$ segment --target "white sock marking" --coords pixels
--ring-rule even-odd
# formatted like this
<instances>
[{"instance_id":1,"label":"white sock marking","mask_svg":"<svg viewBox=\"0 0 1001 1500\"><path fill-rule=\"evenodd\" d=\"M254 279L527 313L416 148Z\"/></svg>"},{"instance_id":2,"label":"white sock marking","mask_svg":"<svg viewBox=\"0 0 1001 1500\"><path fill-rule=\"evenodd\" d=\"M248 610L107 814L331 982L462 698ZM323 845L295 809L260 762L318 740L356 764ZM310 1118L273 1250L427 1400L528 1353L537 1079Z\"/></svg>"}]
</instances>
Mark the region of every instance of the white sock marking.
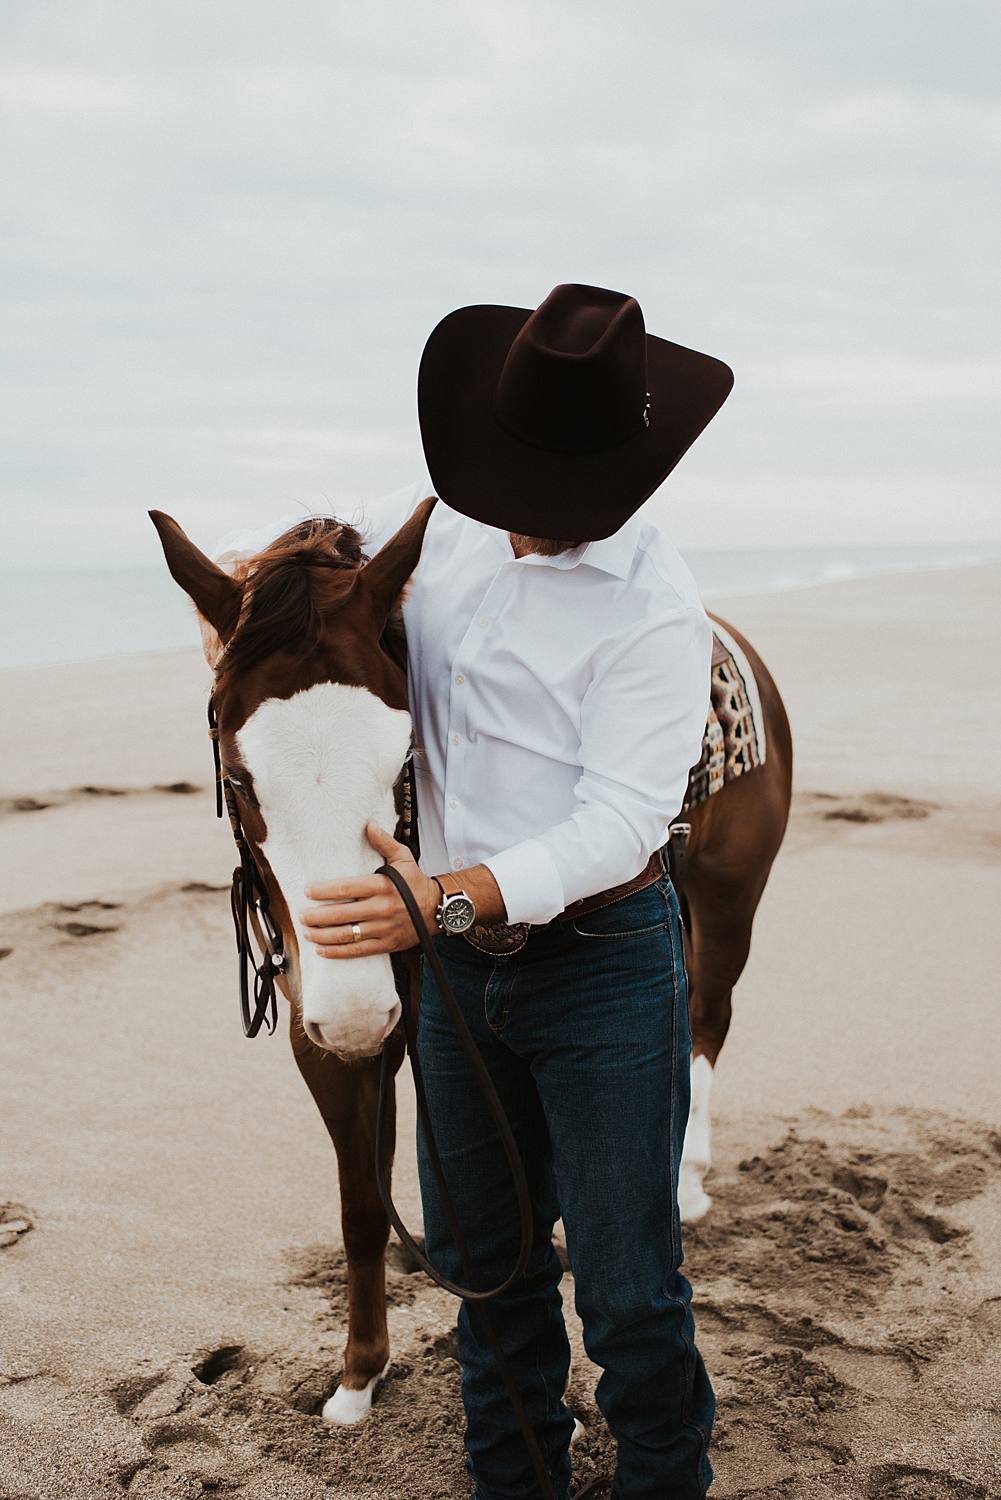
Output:
<instances>
[{"instance_id":1,"label":"white sock marking","mask_svg":"<svg viewBox=\"0 0 1001 1500\"><path fill-rule=\"evenodd\" d=\"M322 1410L322 1419L331 1424L347 1426L355 1424L367 1415L371 1408L375 1389L388 1372L392 1361L388 1361L382 1371L374 1377L360 1390L350 1390L341 1385L326 1402Z\"/></svg>"}]
</instances>

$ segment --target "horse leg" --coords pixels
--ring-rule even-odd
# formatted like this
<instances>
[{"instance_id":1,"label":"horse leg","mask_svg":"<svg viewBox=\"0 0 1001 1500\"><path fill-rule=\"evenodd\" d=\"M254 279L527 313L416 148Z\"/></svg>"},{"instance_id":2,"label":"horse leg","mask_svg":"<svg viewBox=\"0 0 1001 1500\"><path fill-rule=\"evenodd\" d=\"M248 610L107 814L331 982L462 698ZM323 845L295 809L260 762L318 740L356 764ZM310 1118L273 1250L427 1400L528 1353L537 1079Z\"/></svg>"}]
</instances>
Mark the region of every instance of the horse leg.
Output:
<instances>
[{"instance_id":1,"label":"horse leg","mask_svg":"<svg viewBox=\"0 0 1001 1500\"><path fill-rule=\"evenodd\" d=\"M785 764L777 755L758 770L731 783L693 811L689 865L685 893L687 901L686 964L689 980L689 1011L692 1037L691 1102L679 1180L679 1206L683 1221L694 1222L706 1215L712 1203L702 1184L712 1162L710 1104L714 1067L730 1026L733 990L747 962L754 917L784 832L788 810L789 782Z\"/></svg>"},{"instance_id":2,"label":"horse leg","mask_svg":"<svg viewBox=\"0 0 1001 1500\"><path fill-rule=\"evenodd\" d=\"M390 1356L385 1299L385 1255L389 1226L375 1183L375 1130L378 1095L379 1059L349 1065L316 1047L304 1034L294 1010L290 1032L295 1061L316 1103L333 1144L338 1160L342 1234L347 1264L348 1300L348 1327L341 1382L322 1410L325 1421L342 1425L355 1424L368 1413L376 1386L388 1370ZM382 1170L388 1182L395 1141L395 1093L391 1093L387 1113Z\"/></svg>"},{"instance_id":3,"label":"horse leg","mask_svg":"<svg viewBox=\"0 0 1001 1500\"><path fill-rule=\"evenodd\" d=\"M747 961L754 907L747 909L745 892L739 901L726 902L719 893L701 899L689 889L691 930L688 950L689 1010L692 1035L691 1102L679 1177L679 1207L683 1222L695 1222L706 1215L712 1203L702 1184L712 1164L710 1103L715 1064L730 1025L732 991Z\"/></svg>"}]
</instances>

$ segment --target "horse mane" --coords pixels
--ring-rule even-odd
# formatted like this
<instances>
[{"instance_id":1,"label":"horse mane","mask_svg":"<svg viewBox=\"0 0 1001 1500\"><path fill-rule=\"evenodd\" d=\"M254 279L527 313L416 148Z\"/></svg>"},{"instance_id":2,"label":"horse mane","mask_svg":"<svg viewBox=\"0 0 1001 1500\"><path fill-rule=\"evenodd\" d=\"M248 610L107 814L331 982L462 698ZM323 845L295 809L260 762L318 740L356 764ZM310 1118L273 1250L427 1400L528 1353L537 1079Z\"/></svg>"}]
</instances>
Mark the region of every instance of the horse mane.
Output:
<instances>
[{"instance_id":1,"label":"horse mane","mask_svg":"<svg viewBox=\"0 0 1001 1500\"><path fill-rule=\"evenodd\" d=\"M305 657L317 647L324 632L324 612L349 590L351 576L367 561L359 531L332 518L310 518L284 533L249 562L240 621L219 664L217 685L243 672L263 657L292 648ZM340 581L330 577L339 573L345 575Z\"/></svg>"}]
</instances>

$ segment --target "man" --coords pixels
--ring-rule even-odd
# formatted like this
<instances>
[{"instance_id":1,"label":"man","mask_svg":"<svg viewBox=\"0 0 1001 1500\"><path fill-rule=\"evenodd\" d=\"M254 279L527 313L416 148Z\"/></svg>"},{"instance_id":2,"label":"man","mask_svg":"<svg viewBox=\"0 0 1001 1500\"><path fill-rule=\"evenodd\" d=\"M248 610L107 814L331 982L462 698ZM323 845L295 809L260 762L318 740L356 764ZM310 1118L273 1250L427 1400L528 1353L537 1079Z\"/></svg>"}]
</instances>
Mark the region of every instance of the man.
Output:
<instances>
[{"instance_id":1,"label":"man","mask_svg":"<svg viewBox=\"0 0 1001 1500\"><path fill-rule=\"evenodd\" d=\"M529 1175L535 1213L533 1253L524 1279L493 1305L493 1318L561 1499L568 1494L573 1420L563 1400L569 1362L552 1228L562 1215L587 1352L603 1370L596 1397L617 1443L615 1500L695 1500L707 1491L714 1395L696 1346L677 1210L677 1178L689 1103L687 995L678 902L659 853L700 751L709 697L711 632L691 577L675 550L636 514L727 398L733 375L720 361L648 335L636 300L601 288L559 286L536 311L483 305L455 311L432 332L421 362L418 395L422 438L436 505L405 604L421 843L420 868L386 831L370 827L372 847L402 871L437 934L436 947L509 1116ZM418 1037L433 1127L479 1286L501 1282L516 1259L518 1224L508 1167L432 978L425 967ZM476 1314L463 1303L458 1322L468 1466L478 1500L522 1500L538 1494L528 1455ZM413 946L414 929L385 876L329 883L309 890L308 937L333 961ZM450 1278L462 1278L420 1137L418 1150L428 1253ZM381 542L431 490L423 483L387 501L377 517Z\"/></svg>"}]
</instances>

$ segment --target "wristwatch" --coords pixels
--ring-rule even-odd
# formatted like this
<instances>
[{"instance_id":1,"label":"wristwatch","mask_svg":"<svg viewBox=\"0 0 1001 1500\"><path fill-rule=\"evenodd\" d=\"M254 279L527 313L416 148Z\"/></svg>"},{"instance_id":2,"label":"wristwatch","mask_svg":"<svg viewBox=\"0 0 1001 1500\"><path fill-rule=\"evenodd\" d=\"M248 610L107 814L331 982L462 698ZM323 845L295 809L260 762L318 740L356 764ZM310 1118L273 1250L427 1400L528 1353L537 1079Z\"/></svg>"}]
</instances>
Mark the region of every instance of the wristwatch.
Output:
<instances>
[{"instance_id":1,"label":"wristwatch","mask_svg":"<svg viewBox=\"0 0 1001 1500\"><path fill-rule=\"evenodd\" d=\"M448 935L459 935L467 931L476 923L476 908L472 898L465 890L448 893L440 878L433 876L442 898L435 912L435 920L438 931Z\"/></svg>"}]
</instances>

